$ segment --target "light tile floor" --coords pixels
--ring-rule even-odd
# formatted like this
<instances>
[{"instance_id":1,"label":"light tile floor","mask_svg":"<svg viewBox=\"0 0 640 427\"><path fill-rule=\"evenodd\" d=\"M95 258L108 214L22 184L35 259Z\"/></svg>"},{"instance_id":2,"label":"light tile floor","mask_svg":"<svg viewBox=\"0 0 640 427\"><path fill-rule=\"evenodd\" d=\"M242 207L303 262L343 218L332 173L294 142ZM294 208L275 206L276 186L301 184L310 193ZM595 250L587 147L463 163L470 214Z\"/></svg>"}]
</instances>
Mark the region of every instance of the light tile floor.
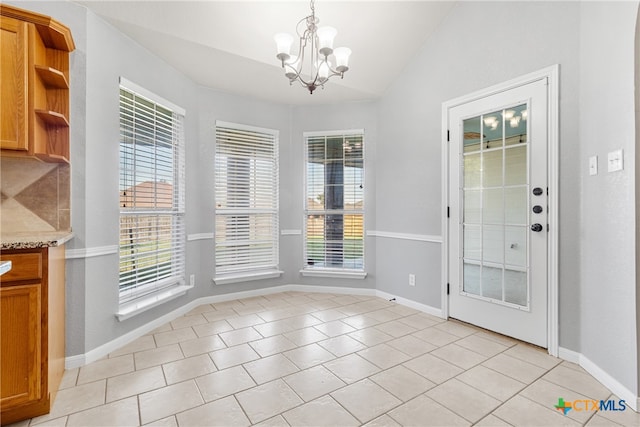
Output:
<instances>
[{"instance_id":1,"label":"light tile floor","mask_svg":"<svg viewBox=\"0 0 640 427\"><path fill-rule=\"evenodd\" d=\"M567 425L610 426L640 426L640 415L629 409L623 412L570 410L566 416L554 408L561 396L566 401L616 399L611 392L576 365L548 356L545 351L459 322L443 320L377 297L314 293L288 292L201 306L133 342L104 358L81 368L67 371L51 413L14 426L134 426L143 425L166 426L381 426L476 425L480 426Z\"/></svg>"}]
</instances>

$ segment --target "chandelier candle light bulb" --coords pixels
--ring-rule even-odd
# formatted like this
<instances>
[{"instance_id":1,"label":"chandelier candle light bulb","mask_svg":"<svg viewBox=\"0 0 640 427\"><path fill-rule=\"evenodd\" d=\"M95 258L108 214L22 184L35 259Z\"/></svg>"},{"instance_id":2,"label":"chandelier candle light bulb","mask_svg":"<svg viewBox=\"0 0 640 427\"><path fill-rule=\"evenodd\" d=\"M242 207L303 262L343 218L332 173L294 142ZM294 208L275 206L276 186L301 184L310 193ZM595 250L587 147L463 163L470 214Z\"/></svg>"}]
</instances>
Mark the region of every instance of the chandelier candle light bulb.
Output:
<instances>
[{"instance_id":1,"label":"chandelier candle light bulb","mask_svg":"<svg viewBox=\"0 0 640 427\"><path fill-rule=\"evenodd\" d=\"M284 33L279 33L274 36L274 40L276 41L277 47L277 58L284 62L288 60L290 56L291 47L293 42L293 38L290 34Z\"/></svg>"},{"instance_id":2,"label":"chandelier candle light bulb","mask_svg":"<svg viewBox=\"0 0 640 427\"><path fill-rule=\"evenodd\" d=\"M299 81L301 85L307 88L311 94L319 86L324 87L324 83L334 76L339 76L343 78L344 74L349 68L348 63L351 50L345 47L332 48L337 31L335 28L326 26L318 27L319 20L315 15L314 0L310 1L311 14L298 22L297 31L299 38L299 46L297 54L292 54L291 50L294 38L286 33L279 33L274 36L277 49L276 57L280 60L286 76L291 84L295 81ZM307 81L302 74L305 69L311 73ZM304 24L304 32L298 29ZM332 67L332 60L336 63L336 68ZM331 61L329 55L333 55Z\"/></svg>"},{"instance_id":3,"label":"chandelier candle light bulb","mask_svg":"<svg viewBox=\"0 0 640 427\"><path fill-rule=\"evenodd\" d=\"M337 34L337 30L335 28L326 26L318 28L317 32L318 40L319 52L326 57L332 53L333 53L333 45L334 39Z\"/></svg>"},{"instance_id":4,"label":"chandelier candle light bulb","mask_svg":"<svg viewBox=\"0 0 640 427\"><path fill-rule=\"evenodd\" d=\"M323 61L318 64L318 80L321 84L328 80L328 79L330 72L331 63L327 61Z\"/></svg>"}]
</instances>

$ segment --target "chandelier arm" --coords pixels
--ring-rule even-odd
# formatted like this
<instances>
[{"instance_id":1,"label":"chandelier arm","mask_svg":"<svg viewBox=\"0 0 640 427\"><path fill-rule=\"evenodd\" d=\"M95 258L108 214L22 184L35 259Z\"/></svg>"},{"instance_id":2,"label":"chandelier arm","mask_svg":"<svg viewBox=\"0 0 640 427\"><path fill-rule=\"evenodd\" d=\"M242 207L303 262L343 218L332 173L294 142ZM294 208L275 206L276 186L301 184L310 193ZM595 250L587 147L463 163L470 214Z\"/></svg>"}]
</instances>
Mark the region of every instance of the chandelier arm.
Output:
<instances>
[{"instance_id":1,"label":"chandelier arm","mask_svg":"<svg viewBox=\"0 0 640 427\"><path fill-rule=\"evenodd\" d=\"M296 25L296 32L299 38L303 38L304 34L305 35L308 30L308 26L309 25L305 24L305 29L302 33L301 35L300 30L300 26L303 22L305 23L309 22L310 18L314 19L314 15L308 15L300 20Z\"/></svg>"},{"instance_id":2,"label":"chandelier arm","mask_svg":"<svg viewBox=\"0 0 640 427\"><path fill-rule=\"evenodd\" d=\"M330 80L328 79L334 76L340 76L342 79L344 76L344 72L341 72L329 67L329 69L331 73L328 75L326 80Z\"/></svg>"}]
</instances>

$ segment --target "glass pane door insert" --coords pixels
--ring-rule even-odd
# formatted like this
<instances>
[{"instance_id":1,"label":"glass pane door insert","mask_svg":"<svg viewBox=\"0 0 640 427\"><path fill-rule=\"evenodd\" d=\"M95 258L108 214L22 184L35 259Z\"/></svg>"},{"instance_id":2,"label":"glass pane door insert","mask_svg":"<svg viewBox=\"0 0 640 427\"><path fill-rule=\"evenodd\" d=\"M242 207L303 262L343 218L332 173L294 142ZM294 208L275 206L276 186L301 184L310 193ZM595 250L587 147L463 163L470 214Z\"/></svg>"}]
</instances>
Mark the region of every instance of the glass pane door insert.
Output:
<instances>
[{"instance_id":1,"label":"glass pane door insert","mask_svg":"<svg viewBox=\"0 0 640 427\"><path fill-rule=\"evenodd\" d=\"M462 294L525 310L529 310L529 268L528 219L529 203L528 160L529 146L527 126L527 104L522 104L463 120L462 202L463 206L462 242L463 248L463 279Z\"/></svg>"}]
</instances>

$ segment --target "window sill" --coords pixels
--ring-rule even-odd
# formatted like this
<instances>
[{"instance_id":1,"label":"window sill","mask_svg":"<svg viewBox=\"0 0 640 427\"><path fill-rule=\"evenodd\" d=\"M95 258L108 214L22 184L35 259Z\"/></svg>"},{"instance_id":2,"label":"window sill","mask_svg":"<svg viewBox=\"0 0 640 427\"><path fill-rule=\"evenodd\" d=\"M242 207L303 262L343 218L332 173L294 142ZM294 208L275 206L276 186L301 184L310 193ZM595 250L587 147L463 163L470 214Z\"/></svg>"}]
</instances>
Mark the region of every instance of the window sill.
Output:
<instances>
[{"instance_id":1,"label":"window sill","mask_svg":"<svg viewBox=\"0 0 640 427\"><path fill-rule=\"evenodd\" d=\"M331 269L303 269L299 271L303 276L308 277L322 277L335 278L358 279L362 280L366 278L367 272L363 271L353 270L354 271Z\"/></svg>"},{"instance_id":2,"label":"window sill","mask_svg":"<svg viewBox=\"0 0 640 427\"><path fill-rule=\"evenodd\" d=\"M193 286L181 285L179 286L173 287L129 303L123 304L120 306L116 316L119 321L123 321L143 312L183 295L195 287Z\"/></svg>"},{"instance_id":3,"label":"window sill","mask_svg":"<svg viewBox=\"0 0 640 427\"><path fill-rule=\"evenodd\" d=\"M262 271L246 273L231 274L218 276L214 277L213 280L215 285L222 285L234 283L266 279L279 277L285 272L277 270L269 270L267 271Z\"/></svg>"}]
</instances>

